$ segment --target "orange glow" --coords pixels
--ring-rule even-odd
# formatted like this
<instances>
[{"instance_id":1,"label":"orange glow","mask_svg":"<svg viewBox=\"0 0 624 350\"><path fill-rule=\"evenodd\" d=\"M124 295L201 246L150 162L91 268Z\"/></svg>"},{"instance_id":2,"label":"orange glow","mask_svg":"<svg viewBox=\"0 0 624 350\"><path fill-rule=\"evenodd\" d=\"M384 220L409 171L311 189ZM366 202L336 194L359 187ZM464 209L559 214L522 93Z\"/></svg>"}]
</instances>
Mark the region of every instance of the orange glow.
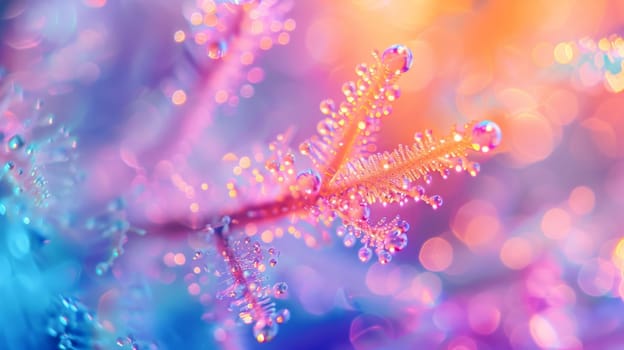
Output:
<instances>
[{"instance_id":1,"label":"orange glow","mask_svg":"<svg viewBox=\"0 0 624 350\"><path fill-rule=\"evenodd\" d=\"M296 28L296 24L295 20L291 19L287 19L284 23L283 28L288 31L292 31Z\"/></svg>"},{"instance_id":2,"label":"orange glow","mask_svg":"<svg viewBox=\"0 0 624 350\"><path fill-rule=\"evenodd\" d=\"M199 204L195 202L194 202L190 204L189 208L191 212L196 213L199 211Z\"/></svg>"},{"instance_id":3,"label":"orange glow","mask_svg":"<svg viewBox=\"0 0 624 350\"><path fill-rule=\"evenodd\" d=\"M273 232L269 230L266 230L262 232L261 236L261 240L266 243L270 243L273 241L274 237Z\"/></svg>"},{"instance_id":4,"label":"orange glow","mask_svg":"<svg viewBox=\"0 0 624 350\"><path fill-rule=\"evenodd\" d=\"M573 60L574 56L574 48L573 44L569 43L560 43L555 46L554 53L554 57L556 62L562 64L568 64Z\"/></svg>"},{"instance_id":5,"label":"orange glow","mask_svg":"<svg viewBox=\"0 0 624 350\"><path fill-rule=\"evenodd\" d=\"M623 274L624 272L624 238L620 239L613 252L612 259L612 261L616 268L618 268Z\"/></svg>"},{"instance_id":6,"label":"orange glow","mask_svg":"<svg viewBox=\"0 0 624 350\"><path fill-rule=\"evenodd\" d=\"M246 169L250 167L251 163L250 157L244 156L240 158L239 162L239 166L244 169Z\"/></svg>"},{"instance_id":7,"label":"orange glow","mask_svg":"<svg viewBox=\"0 0 624 350\"><path fill-rule=\"evenodd\" d=\"M251 236L255 235L257 232L257 226L253 223L248 223L245 227L245 231L246 235Z\"/></svg>"},{"instance_id":8,"label":"orange glow","mask_svg":"<svg viewBox=\"0 0 624 350\"><path fill-rule=\"evenodd\" d=\"M514 132L508 133L512 148L514 159L522 164L537 162L546 158L550 155L554 147L554 131L548 121L540 114L536 112L526 112L515 116L510 119L510 128Z\"/></svg>"},{"instance_id":9,"label":"orange glow","mask_svg":"<svg viewBox=\"0 0 624 350\"><path fill-rule=\"evenodd\" d=\"M172 95L171 99L173 104L176 105L181 105L185 103L187 98L186 95L186 93L182 90L176 90Z\"/></svg>"},{"instance_id":10,"label":"orange glow","mask_svg":"<svg viewBox=\"0 0 624 350\"><path fill-rule=\"evenodd\" d=\"M520 270L527 266L532 262L533 256L533 248L528 240L522 237L513 237L506 240L500 251L500 258L503 264L507 267L514 270Z\"/></svg>"},{"instance_id":11,"label":"orange glow","mask_svg":"<svg viewBox=\"0 0 624 350\"><path fill-rule=\"evenodd\" d=\"M422 246L419 255L419 259L422 265L428 270L437 272L446 270L451 264L453 260L453 247L444 238L438 237L434 237L427 240Z\"/></svg>"},{"instance_id":12,"label":"orange glow","mask_svg":"<svg viewBox=\"0 0 624 350\"><path fill-rule=\"evenodd\" d=\"M219 90L215 95L215 100L218 104L222 104L226 102L227 102L229 95L227 91L223 90Z\"/></svg>"},{"instance_id":13,"label":"orange glow","mask_svg":"<svg viewBox=\"0 0 624 350\"><path fill-rule=\"evenodd\" d=\"M260 41L259 47L263 50L269 50L273 45L273 40L270 38L272 37L264 36Z\"/></svg>"},{"instance_id":14,"label":"orange glow","mask_svg":"<svg viewBox=\"0 0 624 350\"><path fill-rule=\"evenodd\" d=\"M490 202L475 200L467 203L458 210L454 218L451 226L454 234L465 244L472 249L492 249L491 242L498 236L501 226L496 208Z\"/></svg>"},{"instance_id":15,"label":"orange glow","mask_svg":"<svg viewBox=\"0 0 624 350\"><path fill-rule=\"evenodd\" d=\"M186 35L184 31L180 30L179 30L174 33L174 41L179 43L183 42L186 38Z\"/></svg>"},{"instance_id":16,"label":"orange glow","mask_svg":"<svg viewBox=\"0 0 624 350\"><path fill-rule=\"evenodd\" d=\"M579 109L579 103L576 94L566 89L553 89L545 99L543 106L544 114L548 116L551 122L561 125L568 125L578 117Z\"/></svg>"},{"instance_id":17,"label":"orange glow","mask_svg":"<svg viewBox=\"0 0 624 350\"><path fill-rule=\"evenodd\" d=\"M199 12L195 12L191 14L190 21L192 25L196 26L200 25L203 21L203 17Z\"/></svg>"},{"instance_id":18,"label":"orange glow","mask_svg":"<svg viewBox=\"0 0 624 350\"><path fill-rule=\"evenodd\" d=\"M248 65L252 64L254 60L254 56L253 54L249 52L246 52L242 54L240 58L240 61L242 65Z\"/></svg>"},{"instance_id":19,"label":"orange glow","mask_svg":"<svg viewBox=\"0 0 624 350\"><path fill-rule=\"evenodd\" d=\"M176 253L174 257L174 261L176 265L181 266L185 264L186 260L185 255L181 253Z\"/></svg>"},{"instance_id":20,"label":"orange glow","mask_svg":"<svg viewBox=\"0 0 624 350\"><path fill-rule=\"evenodd\" d=\"M290 37L289 33L285 32L283 32L278 35L277 42L282 45L285 45L289 43L290 41Z\"/></svg>"},{"instance_id":21,"label":"orange glow","mask_svg":"<svg viewBox=\"0 0 624 350\"><path fill-rule=\"evenodd\" d=\"M575 187L571 192L568 200L568 204L572 212L579 215L589 214L594 208L595 202L595 195L592 189L588 187L584 186Z\"/></svg>"},{"instance_id":22,"label":"orange glow","mask_svg":"<svg viewBox=\"0 0 624 350\"><path fill-rule=\"evenodd\" d=\"M567 211L560 208L552 208L545 213L542 219L541 228L545 236L552 239L559 240L567 237L569 232L571 228L571 220L570 216Z\"/></svg>"},{"instance_id":23,"label":"orange glow","mask_svg":"<svg viewBox=\"0 0 624 350\"><path fill-rule=\"evenodd\" d=\"M218 17L214 14L207 14L204 18L204 24L209 27L213 27L217 26L218 22Z\"/></svg>"}]
</instances>

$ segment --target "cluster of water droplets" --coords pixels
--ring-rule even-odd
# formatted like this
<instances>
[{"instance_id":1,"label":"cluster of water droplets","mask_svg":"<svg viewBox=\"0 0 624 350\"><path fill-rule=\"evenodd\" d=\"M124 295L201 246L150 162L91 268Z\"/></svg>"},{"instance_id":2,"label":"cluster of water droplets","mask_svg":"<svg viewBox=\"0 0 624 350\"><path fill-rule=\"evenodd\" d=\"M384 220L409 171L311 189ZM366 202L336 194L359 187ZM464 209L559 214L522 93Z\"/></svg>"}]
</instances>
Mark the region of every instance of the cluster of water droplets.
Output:
<instances>
[{"instance_id":1,"label":"cluster of water droplets","mask_svg":"<svg viewBox=\"0 0 624 350\"><path fill-rule=\"evenodd\" d=\"M384 51L380 58L375 53L376 63L369 65L364 63L357 65L355 71L358 78L354 81L348 81L344 83L341 90L344 95L344 101L337 105L332 99L323 100L320 104L320 112L326 116L318 122L317 127L318 134L299 145L299 149L301 153L310 157L315 164L325 164L333 158L345 142L351 142L351 140L343 140L346 132L350 132L350 128L355 128L356 132L349 137L356 137L353 154L361 156L375 152L376 148L375 137L380 130L382 117L389 116L392 112L392 104L400 97L400 89L395 83L399 75L408 71L411 66L413 59L411 51L404 45L394 45Z\"/></svg>"},{"instance_id":2,"label":"cluster of water droplets","mask_svg":"<svg viewBox=\"0 0 624 350\"><path fill-rule=\"evenodd\" d=\"M89 311L87 307L78 301L72 298L63 296L59 296L53 302L49 312L49 317L47 320L46 331L49 336L55 339L56 349L63 350L84 350L95 348L94 340L96 331L100 326L96 320L93 313Z\"/></svg>"},{"instance_id":3,"label":"cluster of water droplets","mask_svg":"<svg viewBox=\"0 0 624 350\"><path fill-rule=\"evenodd\" d=\"M361 262L369 262L375 254L380 264L387 264L392 260L392 256L406 247L408 242L407 232L409 229L409 223L397 216L390 220L383 218L374 224L367 223L347 223L339 226L336 232L337 236L341 238L345 246L349 248L354 247L358 241L362 244L358 251L358 257Z\"/></svg>"},{"instance_id":4,"label":"cluster of water droplets","mask_svg":"<svg viewBox=\"0 0 624 350\"><path fill-rule=\"evenodd\" d=\"M103 241L107 251L107 258L96 265L95 270L96 274L100 276L106 273L112 267L114 263L124 252L124 246L128 240L128 234L133 233L139 235L145 235L146 231L131 225L127 218L126 207L126 203L124 199L119 197L109 203L105 212L99 215L89 218L85 224L85 229L97 232Z\"/></svg>"},{"instance_id":5,"label":"cluster of water droplets","mask_svg":"<svg viewBox=\"0 0 624 350\"><path fill-rule=\"evenodd\" d=\"M78 179L77 172L72 162L76 157L75 151L77 143L66 127L57 125L56 117L52 114L45 114L42 109L43 103L39 100L35 101L34 105L30 104L30 99L24 97L21 89L13 85L9 88L3 87L4 82L0 81L0 85L5 95L0 97L0 112L14 117L8 118L0 118L0 183L4 183L4 190L0 189L0 197L9 197L22 198L22 203L26 200L31 201L34 207L47 208L54 198L67 194Z\"/></svg>"},{"instance_id":6,"label":"cluster of water droplets","mask_svg":"<svg viewBox=\"0 0 624 350\"><path fill-rule=\"evenodd\" d=\"M226 216L219 225L206 227L200 234L202 239L205 243L205 248L197 250L193 258L193 265L200 268L206 273L218 278L222 289L217 294L217 298L229 303L229 308L236 313L243 323L253 325L254 336L258 342L268 342L277 334L279 325L287 322L290 318L290 312L286 309L277 309L274 299L285 299L288 295L288 285L284 282L279 282L272 285L267 284L267 269L277 266L279 255L279 251L272 247L266 248L259 242L249 237L241 237L229 231L230 219Z\"/></svg>"},{"instance_id":7,"label":"cluster of water droplets","mask_svg":"<svg viewBox=\"0 0 624 350\"><path fill-rule=\"evenodd\" d=\"M201 57L207 57L213 60L220 60L229 55L231 50L240 50L242 46L247 46L240 52L234 52L237 56L246 52L251 53L253 58L253 51L261 45L260 40L264 39L278 42L277 38L280 33L294 29L283 25L281 15L285 12L278 0L227 0L225 1L202 1L184 8L185 17L189 23L188 31L178 31L174 37L177 42L186 42L188 51L196 57L198 63L203 61Z\"/></svg>"}]
</instances>

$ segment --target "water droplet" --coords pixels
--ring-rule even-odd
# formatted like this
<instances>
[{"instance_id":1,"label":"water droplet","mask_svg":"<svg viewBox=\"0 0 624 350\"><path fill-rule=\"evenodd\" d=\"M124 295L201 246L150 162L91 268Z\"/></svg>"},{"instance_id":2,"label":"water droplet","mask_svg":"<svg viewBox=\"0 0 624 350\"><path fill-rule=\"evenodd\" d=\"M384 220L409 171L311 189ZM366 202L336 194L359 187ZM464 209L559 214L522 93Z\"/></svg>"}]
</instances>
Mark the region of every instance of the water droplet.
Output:
<instances>
[{"instance_id":1,"label":"water droplet","mask_svg":"<svg viewBox=\"0 0 624 350\"><path fill-rule=\"evenodd\" d=\"M383 265L387 264L392 260L392 256L391 253L386 250L379 250L378 252L377 250L378 259L379 263Z\"/></svg>"},{"instance_id":2,"label":"water droplet","mask_svg":"<svg viewBox=\"0 0 624 350\"><path fill-rule=\"evenodd\" d=\"M363 247L361 247L358 252L358 257L360 261L364 263L370 261L371 258L373 254L372 250L369 247L365 246Z\"/></svg>"},{"instance_id":3,"label":"water droplet","mask_svg":"<svg viewBox=\"0 0 624 350\"><path fill-rule=\"evenodd\" d=\"M320 102L320 110L322 114L329 115L334 112L335 112L336 108L334 101L330 99L326 99Z\"/></svg>"},{"instance_id":4,"label":"water droplet","mask_svg":"<svg viewBox=\"0 0 624 350\"><path fill-rule=\"evenodd\" d=\"M367 221L370 216L370 206L366 203L351 203L348 207L347 211L349 218L355 221Z\"/></svg>"},{"instance_id":5,"label":"water droplet","mask_svg":"<svg viewBox=\"0 0 624 350\"><path fill-rule=\"evenodd\" d=\"M270 171L272 172L276 172L278 171L280 167L280 163L273 159L271 160L267 160L265 163L265 168Z\"/></svg>"},{"instance_id":6,"label":"water droplet","mask_svg":"<svg viewBox=\"0 0 624 350\"><path fill-rule=\"evenodd\" d=\"M410 230L410 226L408 222L404 220L400 220L397 225L397 229L400 231L404 233Z\"/></svg>"},{"instance_id":7,"label":"water droplet","mask_svg":"<svg viewBox=\"0 0 624 350\"><path fill-rule=\"evenodd\" d=\"M438 195L435 195L431 197L431 205L433 209L437 209L443 205L443 199L442 197Z\"/></svg>"},{"instance_id":8,"label":"water droplet","mask_svg":"<svg viewBox=\"0 0 624 350\"><path fill-rule=\"evenodd\" d=\"M413 55L410 49L403 45L393 45L384 51L381 58L382 63L392 72L401 73L407 72L410 68L412 64L413 60Z\"/></svg>"},{"instance_id":9,"label":"water droplet","mask_svg":"<svg viewBox=\"0 0 624 350\"><path fill-rule=\"evenodd\" d=\"M391 101L391 102L396 100L400 95L400 90L398 86L396 85L393 86L388 88L385 92L385 96L386 100Z\"/></svg>"},{"instance_id":10,"label":"water droplet","mask_svg":"<svg viewBox=\"0 0 624 350\"><path fill-rule=\"evenodd\" d=\"M97 264L95 270L96 274L100 276L104 274L108 269L109 267L107 263L103 262Z\"/></svg>"},{"instance_id":11,"label":"water droplet","mask_svg":"<svg viewBox=\"0 0 624 350\"><path fill-rule=\"evenodd\" d=\"M287 283L283 282L277 282L272 288L273 293L274 297L279 299L287 297L288 286Z\"/></svg>"},{"instance_id":12,"label":"water droplet","mask_svg":"<svg viewBox=\"0 0 624 350\"><path fill-rule=\"evenodd\" d=\"M276 316L275 319L278 324L282 324L288 322L290 319L291 315L289 310L287 309L283 309L279 311L278 311Z\"/></svg>"},{"instance_id":13,"label":"water droplet","mask_svg":"<svg viewBox=\"0 0 624 350\"><path fill-rule=\"evenodd\" d=\"M25 143L21 135L17 134L13 136L8 140L8 145L9 149L13 150L17 150L23 147Z\"/></svg>"},{"instance_id":14,"label":"water droplet","mask_svg":"<svg viewBox=\"0 0 624 350\"><path fill-rule=\"evenodd\" d=\"M432 180L432 176L429 174L425 174L423 178L426 184L431 184Z\"/></svg>"},{"instance_id":15,"label":"water droplet","mask_svg":"<svg viewBox=\"0 0 624 350\"><path fill-rule=\"evenodd\" d=\"M317 194L319 192L321 184L321 179L320 175L316 171L312 169L308 169L301 172L297 175L296 180L296 184L299 192L305 196L309 196Z\"/></svg>"},{"instance_id":16,"label":"water droplet","mask_svg":"<svg viewBox=\"0 0 624 350\"><path fill-rule=\"evenodd\" d=\"M208 45L207 50L207 55L212 59L218 59L222 58L225 54L227 50L227 44L225 41L221 40L219 41L213 42Z\"/></svg>"},{"instance_id":17,"label":"water droplet","mask_svg":"<svg viewBox=\"0 0 624 350\"><path fill-rule=\"evenodd\" d=\"M295 156L294 153L290 152L287 152L283 157L283 161L285 165L290 165L294 164L295 160Z\"/></svg>"},{"instance_id":18,"label":"water droplet","mask_svg":"<svg viewBox=\"0 0 624 350\"><path fill-rule=\"evenodd\" d=\"M392 232L385 237L384 244L385 248L391 253L394 253L403 250L407 246L408 240L407 235L399 230Z\"/></svg>"},{"instance_id":19,"label":"water droplet","mask_svg":"<svg viewBox=\"0 0 624 350\"><path fill-rule=\"evenodd\" d=\"M497 124L493 122L488 120L484 120L476 124L473 128L472 133L472 137L473 147L476 151L487 152L497 147L500 143L502 139L502 133L500 128Z\"/></svg>"},{"instance_id":20,"label":"water droplet","mask_svg":"<svg viewBox=\"0 0 624 350\"><path fill-rule=\"evenodd\" d=\"M260 320L254 324L253 330L254 336L259 343L264 343L269 341L273 339L277 333L278 329L276 322L273 322L273 320Z\"/></svg>"},{"instance_id":21,"label":"water droplet","mask_svg":"<svg viewBox=\"0 0 624 350\"><path fill-rule=\"evenodd\" d=\"M362 63L356 66L355 71L358 76L364 76L368 74L368 67L367 65Z\"/></svg>"},{"instance_id":22,"label":"water droplet","mask_svg":"<svg viewBox=\"0 0 624 350\"><path fill-rule=\"evenodd\" d=\"M344 236L343 240L343 244L348 248L353 247L356 242L356 238L353 234L349 233L348 233Z\"/></svg>"},{"instance_id":23,"label":"water droplet","mask_svg":"<svg viewBox=\"0 0 624 350\"><path fill-rule=\"evenodd\" d=\"M334 121L328 118L326 118L322 120L317 124L317 132L321 135L323 136L330 135L335 131L334 122Z\"/></svg>"},{"instance_id":24,"label":"water droplet","mask_svg":"<svg viewBox=\"0 0 624 350\"><path fill-rule=\"evenodd\" d=\"M355 94L357 90L355 83L352 81L347 81L349 82L345 82L342 86L342 90L343 94L347 97L351 96Z\"/></svg>"},{"instance_id":25,"label":"water droplet","mask_svg":"<svg viewBox=\"0 0 624 350\"><path fill-rule=\"evenodd\" d=\"M480 167L479 163L471 163L468 167L467 165L467 169L471 176L477 176L480 171Z\"/></svg>"},{"instance_id":26,"label":"water droplet","mask_svg":"<svg viewBox=\"0 0 624 350\"><path fill-rule=\"evenodd\" d=\"M274 258L273 258L269 260L269 263L270 267L275 267L277 265L278 261Z\"/></svg>"},{"instance_id":27,"label":"water droplet","mask_svg":"<svg viewBox=\"0 0 624 350\"><path fill-rule=\"evenodd\" d=\"M339 226L336 231L336 235L339 237L343 237L345 234L346 230L345 226Z\"/></svg>"}]
</instances>

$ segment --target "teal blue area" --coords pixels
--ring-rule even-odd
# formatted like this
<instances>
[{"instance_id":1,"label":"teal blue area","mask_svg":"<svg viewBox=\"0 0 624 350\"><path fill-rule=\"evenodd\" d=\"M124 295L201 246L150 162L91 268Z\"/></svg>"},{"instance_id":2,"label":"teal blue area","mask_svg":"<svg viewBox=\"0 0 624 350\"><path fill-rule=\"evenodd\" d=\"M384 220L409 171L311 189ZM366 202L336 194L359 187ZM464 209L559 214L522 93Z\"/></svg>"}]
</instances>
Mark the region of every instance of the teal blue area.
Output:
<instances>
[{"instance_id":1,"label":"teal blue area","mask_svg":"<svg viewBox=\"0 0 624 350\"><path fill-rule=\"evenodd\" d=\"M605 70L611 73L612 74L619 74L622 70L622 58L612 58L605 54L603 57L604 65Z\"/></svg>"}]
</instances>

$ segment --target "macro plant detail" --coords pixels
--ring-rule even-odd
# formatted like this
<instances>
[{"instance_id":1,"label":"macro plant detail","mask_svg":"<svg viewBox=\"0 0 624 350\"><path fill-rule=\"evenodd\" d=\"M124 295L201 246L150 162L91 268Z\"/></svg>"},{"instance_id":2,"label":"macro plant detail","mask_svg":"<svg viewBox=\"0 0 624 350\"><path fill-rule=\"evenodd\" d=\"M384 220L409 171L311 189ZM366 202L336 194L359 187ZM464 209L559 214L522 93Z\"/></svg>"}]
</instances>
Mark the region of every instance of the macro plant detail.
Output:
<instances>
[{"instance_id":1,"label":"macro plant detail","mask_svg":"<svg viewBox=\"0 0 624 350\"><path fill-rule=\"evenodd\" d=\"M284 281L269 285L265 270L276 266L280 253L274 248L265 248L261 242L241 232L250 225L272 224L269 233L278 237L287 232L298 238L302 235L295 224L299 221L336 228L336 233L347 248L362 243L358 251L358 259L366 263L375 255L381 264L389 263L393 255L406 247L409 224L398 216L372 221L371 214L372 205L406 204L408 200L422 201L435 209L443 205L440 195L428 195L424 189L436 173L445 179L453 172L466 171L475 177L480 167L468 159L468 151L488 152L501 142L501 131L495 123L486 121L453 128L448 136L436 138L431 130L416 134L412 146L400 145L392 151L378 152L376 142L383 120L392 114L392 107L400 95L399 78L410 70L414 59L411 50L403 45L394 45L381 52L373 52L373 62L356 65L356 81L348 81L341 87L344 99L340 104L328 99L321 102L320 110L324 117L317 123L317 133L300 144L297 151L289 147L287 134L281 134L269 145L267 155L257 154L258 166L253 168L249 158L227 153L223 160L240 160L234 171L236 177L227 183L226 191L235 204L225 204L231 210L202 218L195 215L189 224L135 226L127 213L127 200L120 196L79 224L59 223L61 229L83 229L97 238L93 244L108 246L106 255L94 266L95 275L105 277L124 252L132 233L149 238L152 230L171 240L181 233L190 235L192 250L191 272L186 278L189 294L199 295L202 288L214 290L207 281L219 280L215 296L245 324L252 324L255 339L261 343L274 339L279 325L290 320L290 310L278 308L273 300L288 297L288 286ZM204 1L188 10L189 29L174 32L174 42L184 45L192 69L207 71L203 79L193 83L207 96L215 95L216 103L236 106L238 98L233 89L247 76L248 83L259 82L259 71L253 68L245 74L239 70L253 64L257 50L271 48L273 42L288 44L288 31L295 29L294 21L281 19L291 5L274 1L236 3ZM3 175L13 196L25 194L34 198L34 207L47 207L65 193L53 197L47 187L66 190L81 179L71 162L76 156L77 140L63 127L55 129L55 115L41 112L43 103L38 100L32 109L33 118L16 120L15 101L24 104L19 88L5 82L3 105L7 108L3 121L4 161ZM60 350L108 346L117 332L107 319L101 320L81 303L61 295L53 304L58 316L48 328L48 335L56 339ZM177 131L191 141L208 119L207 109L188 110ZM187 98L185 90L171 91L172 82L167 82L165 89L174 105L185 105ZM30 224L30 213L4 202L2 215L12 210L26 225ZM60 162L66 174L62 181L51 183L43 173L54 169ZM115 342L120 347L137 347L143 342L123 333ZM312 247L329 237L318 237L312 231L304 233L306 244ZM253 87L245 83L240 94L250 98ZM187 259L178 254L173 258L174 266ZM53 134L38 132L41 128L53 129ZM178 176L176 183L186 189L184 181ZM36 135L44 135L41 142L30 139ZM287 227L281 227L282 218L287 218ZM135 326L129 326L129 332L136 332ZM169 233L168 226L177 228Z\"/></svg>"},{"instance_id":2,"label":"macro plant detail","mask_svg":"<svg viewBox=\"0 0 624 350\"><path fill-rule=\"evenodd\" d=\"M624 72L621 5L617 0L565 1L426 1L163 0L7 0L0 5L0 349L266 349L573 349L616 348L623 342L624 248L619 210L624 204L624 153L622 149Z\"/></svg>"},{"instance_id":3,"label":"macro plant detail","mask_svg":"<svg viewBox=\"0 0 624 350\"><path fill-rule=\"evenodd\" d=\"M317 134L300 144L299 153L308 159L313 167L297 171L296 153L286 145L286 137L281 133L270 146L268 158L257 167L252 166L250 158L227 154L226 158L239 159L239 164L233 172L239 176L226 184L229 197L240 200L242 208L201 222L207 222L206 227L194 221L193 226L199 226L194 260L205 261L203 270L220 278L224 286L217 296L229 302L244 324L253 323L254 336L259 343L270 341L277 333L278 325L290 319L290 311L283 309L278 311L271 297L283 298L288 288L283 281L269 287L262 272L277 264L277 251L273 248L264 249L260 242L242 234L245 227L260 225L286 217L291 225L287 228L274 227L268 234L287 231L297 236L295 225L299 220L331 227L335 219L341 220L336 232L346 247L353 247L358 240L364 245L358 250L358 259L367 263L375 253L380 264L390 263L392 255L406 248L409 224L398 217L371 222L371 205L378 203L403 205L409 200L422 201L435 209L443 205L440 195L427 195L423 186L430 183L436 174L446 179L452 172L465 171L476 177L480 166L468 159L468 151L489 152L501 143L501 130L494 122L484 121L455 128L447 137L435 138L431 130L416 134L414 145L400 146L391 152L376 153L375 137L381 126L381 119L391 115L392 105L399 97L398 77L410 70L413 59L410 49L402 45L393 45L381 53L373 52L373 64L361 64L356 67L357 81L346 82L341 89L346 99L338 106L331 100L321 101L320 110L326 117L318 123ZM305 238L309 245L316 246L316 238L308 234ZM193 289L200 288L193 277ZM194 269L201 270L201 265L194 264ZM171 234L165 227L164 235ZM214 266L216 259L223 260Z\"/></svg>"}]
</instances>

